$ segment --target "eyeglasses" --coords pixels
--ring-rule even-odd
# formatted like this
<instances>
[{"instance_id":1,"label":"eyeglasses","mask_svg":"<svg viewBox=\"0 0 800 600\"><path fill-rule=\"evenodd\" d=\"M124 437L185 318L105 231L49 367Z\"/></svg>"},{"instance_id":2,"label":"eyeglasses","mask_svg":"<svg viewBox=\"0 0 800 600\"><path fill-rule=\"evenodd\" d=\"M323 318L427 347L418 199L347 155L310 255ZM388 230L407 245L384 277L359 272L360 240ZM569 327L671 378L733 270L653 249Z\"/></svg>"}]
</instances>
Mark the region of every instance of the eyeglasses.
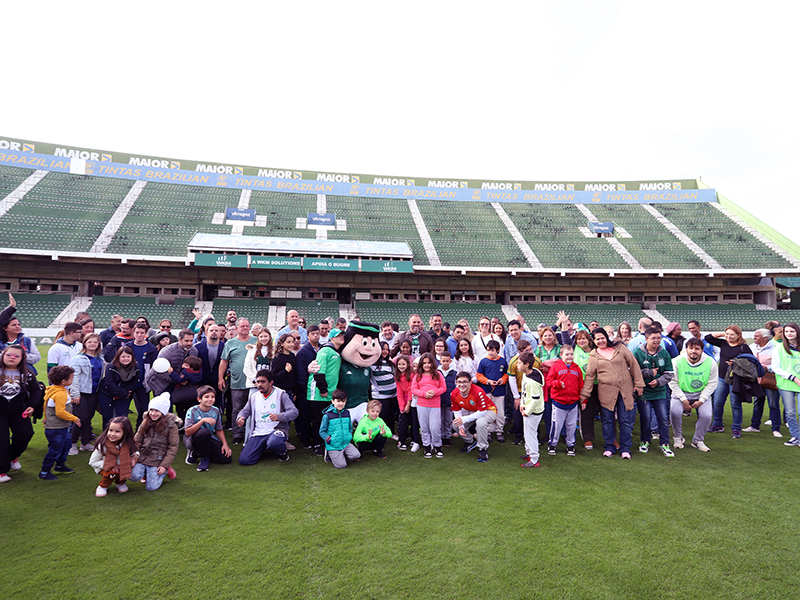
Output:
<instances>
[{"instance_id":1,"label":"eyeglasses","mask_svg":"<svg viewBox=\"0 0 800 600\"><path fill-rule=\"evenodd\" d=\"M160 325L160 328L163 329L171 329L171 325Z\"/></svg>"},{"instance_id":2,"label":"eyeglasses","mask_svg":"<svg viewBox=\"0 0 800 600\"><path fill-rule=\"evenodd\" d=\"M298 324L304 326L306 325L306 322L304 320L300 320L299 322L298 320Z\"/></svg>"}]
</instances>

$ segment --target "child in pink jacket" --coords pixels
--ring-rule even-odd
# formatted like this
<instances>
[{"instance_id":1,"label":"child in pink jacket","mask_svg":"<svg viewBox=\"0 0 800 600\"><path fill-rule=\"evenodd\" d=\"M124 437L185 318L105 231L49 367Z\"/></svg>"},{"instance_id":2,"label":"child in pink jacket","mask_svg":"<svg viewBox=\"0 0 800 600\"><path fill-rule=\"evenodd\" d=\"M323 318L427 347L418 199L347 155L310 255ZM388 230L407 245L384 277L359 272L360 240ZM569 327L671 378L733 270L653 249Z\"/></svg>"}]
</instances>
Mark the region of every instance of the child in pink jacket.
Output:
<instances>
[{"instance_id":1,"label":"child in pink jacket","mask_svg":"<svg viewBox=\"0 0 800 600\"><path fill-rule=\"evenodd\" d=\"M441 435L441 395L446 392L446 383L443 376L438 372L434 354L426 353L419 358L416 375L412 378L411 393L417 397L417 414L420 425L421 435L425 458L431 458L435 452L437 458L443 458Z\"/></svg>"}]
</instances>

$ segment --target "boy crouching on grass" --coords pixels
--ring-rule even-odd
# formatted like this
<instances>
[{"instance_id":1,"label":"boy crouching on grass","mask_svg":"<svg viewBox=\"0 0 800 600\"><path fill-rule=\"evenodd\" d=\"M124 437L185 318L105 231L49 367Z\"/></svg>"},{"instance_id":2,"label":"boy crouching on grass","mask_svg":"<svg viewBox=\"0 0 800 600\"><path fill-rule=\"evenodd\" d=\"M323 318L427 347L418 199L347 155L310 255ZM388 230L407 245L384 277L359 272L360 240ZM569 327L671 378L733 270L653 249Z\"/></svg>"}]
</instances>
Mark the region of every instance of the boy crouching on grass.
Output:
<instances>
[{"instance_id":1,"label":"boy crouching on grass","mask_svg":"<svg viewBox=\"0 0 800 600\"><path fill-rule=\"evenodd\" d=\"M348 461L360 460L361 452L351 443L352 437L352 423L349 411L345 407L347 395L343 390L335 390L332 394L332 405L324 410L319 433L326 446L325 460L331 462L338 470L348 467Z\"/></svg>"},{"instance_id":2,"label":"boy crouching on grass","mask_svg":"<svg viewBox=\"0 0 800 600\"><path fill-rule=\"evenodd\" d=\"M362 454L368 450L372 450L375 456L382 459L386 459L386 454L383 452L387 439L392 436L392 432L380 416L382 405L380 401L374 399L369 401L367 408L367 414L363 419L359 420L352 440L358 445L358 449Z\"/></svg>"},{"instance_id":3,"label":"boy crouching on grass","mask_svg":"<svg viewBox=\"0 0 800 600\"><path fill-rule=\"evenodd\" d=\"M538 360L531 352L520 354L516 362L516 368L523 376L520 386L520 410L523 420L523 427L526 452L524 459L520 466L526 468L539 467L538 427L543 415L545 407L543 393L544 376L534 365Z\"/></svg>"},{"instance_id":4,"label":"boy crouching on grass","mask_svg":"<svg viewBox=\"0 0 800 600\"><path fill-rule=\"evenodd\" d=\"M187 411L185 422L184 437L184 443L187 448L186 464L193 464L199 460L197 471L202 472L207 471L211 461L220 464L230 464L232 451L228 445L223 431L222 416L220 410L214 405L216 398L216 392L211 386L205 385L197 389L198 404Z\"/></svg>"},{"instance_id":5,"label":"boy crouching on grass","mask_svg":"<svg viewBox=\"0 0 800 600\"><path fill-rule=\"evenodd\" d=\"M68 366L55 366L48 372L48 379L51 385L47 387L45 395L45 433L48 443L48 450L41 467L38 477L43 480L55 480L59 478L51 472L54 464L56 472L65 474L75 472L65 464L71 445L71 429L73 422L80 428L81 420L73 414L71 399L68 390L73 381L74 375L74 369Z\"/></svg>"}]
</instances>

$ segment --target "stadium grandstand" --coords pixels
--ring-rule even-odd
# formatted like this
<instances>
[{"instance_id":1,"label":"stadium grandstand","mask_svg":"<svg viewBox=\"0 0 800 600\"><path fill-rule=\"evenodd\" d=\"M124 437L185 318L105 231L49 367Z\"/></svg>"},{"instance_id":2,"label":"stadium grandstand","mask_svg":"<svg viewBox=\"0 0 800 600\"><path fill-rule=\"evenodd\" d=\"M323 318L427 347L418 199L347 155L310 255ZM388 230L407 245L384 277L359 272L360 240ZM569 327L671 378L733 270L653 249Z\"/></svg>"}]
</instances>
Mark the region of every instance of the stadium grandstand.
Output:
<instances>
[{"instance_id":1,"label":"stadium grandstand","mask_svg":"<svg viewBox=\"0 0 800 600\"><path fill-rule=\"evenodd\" d=\"M441 180L285 170L143 156L0 137L0 289L16 294L25 326L53 330L86 309L102 327L115 312L157 320L168 317L177 328L191 321L193 309L220 314L246 306L251 319L276 329L283 325L287 310L295 308L311 322L337 316L404 323L411 312L440 313L452 323L463 317L476 321L483 314L524 315L529 322L549 322L562 307L578 320L635 321L646 314L667 322L699 318L706 328L721 328L734 321L751 331L768 320L800 320L800 303L779 302L780 282L800 278L800 247L698 179L598 182Z\"/></svg>"}]
</instances>

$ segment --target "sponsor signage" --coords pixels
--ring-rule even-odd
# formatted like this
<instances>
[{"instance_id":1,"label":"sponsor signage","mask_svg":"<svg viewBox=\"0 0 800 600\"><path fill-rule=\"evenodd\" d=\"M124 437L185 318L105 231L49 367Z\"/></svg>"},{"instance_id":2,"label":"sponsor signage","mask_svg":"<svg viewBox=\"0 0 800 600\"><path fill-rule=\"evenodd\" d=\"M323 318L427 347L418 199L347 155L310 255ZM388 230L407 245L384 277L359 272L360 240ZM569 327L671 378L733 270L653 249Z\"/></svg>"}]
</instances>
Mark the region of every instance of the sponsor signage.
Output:
<instances>
[{"instance_id":1,"label":"sponsor signage","mask_svg":"<svg viewBox=\"0 0 800 600\"><path fill-rule=\"evenodd\" d=\"M226 219L236 221L246 221L250 222L255 221L256 213L256 209L246 209L232 208L228 207L226 210Z\"/></svg>"},{"instance_id":2,"label":"sponsor signage","mask_svg":"<svg viewBox=\"0 0 800 600\"><path fill-rule=\"evenodd\" d=\"M302 258L302 267L306 270L344 271L359 271L359 259L313 258Z\"/></svg>"},{"instance_id":3,"label":"sponsor signage","mask_svg":"<svg viewBox=\"0 0 800 600\"><path fill-rule=\"evenodd\" d=\"M592 232L596 234L607 233L613 233L614 228L614 224L611 222L590 222L589 226Z\"/></svg>"},{"instance_id":4,"label":"sponsor signage","mask_svg":"<svg viewBox=\"0 0 800 600\"><path fill-rule=\"evenodd\" d=\"M404 273L413 273L413 263L409 261L386 261L363 259L361 261L361 271L366 272Z\"/></svg>"},{"instance_id":5,"label":"sponsor signage","mask_svg":"<svg viewBox=\"0 0 800 600\"><path fill-rule=\"evenodd\" d=\"M282 257L250 256L250 267L253 268L278 269L291 269L298 270L302 268L302 258Z\"/></svg>"},{"instance_id":6,"label":"sponsor signage","mask_svg":"<svg viewBox=\"0 0 800 600\"><path fill-rule=\"evenodd\" d=\"M195 254L195 266L201 266L239 268L247 268L247 255L216 254Z\"/></svg>"},{"instance_id":7,"label":"sponsor signage","mask_svg":"<svg viewBox=\"0 0 800 600\"><path fill-rule=\"evenodd\" d=\"M325 213L307 213L307 224L310 225L331 226L335 227L336 223L336 218L335 214Z\"/></svg>"}]
</instances>

